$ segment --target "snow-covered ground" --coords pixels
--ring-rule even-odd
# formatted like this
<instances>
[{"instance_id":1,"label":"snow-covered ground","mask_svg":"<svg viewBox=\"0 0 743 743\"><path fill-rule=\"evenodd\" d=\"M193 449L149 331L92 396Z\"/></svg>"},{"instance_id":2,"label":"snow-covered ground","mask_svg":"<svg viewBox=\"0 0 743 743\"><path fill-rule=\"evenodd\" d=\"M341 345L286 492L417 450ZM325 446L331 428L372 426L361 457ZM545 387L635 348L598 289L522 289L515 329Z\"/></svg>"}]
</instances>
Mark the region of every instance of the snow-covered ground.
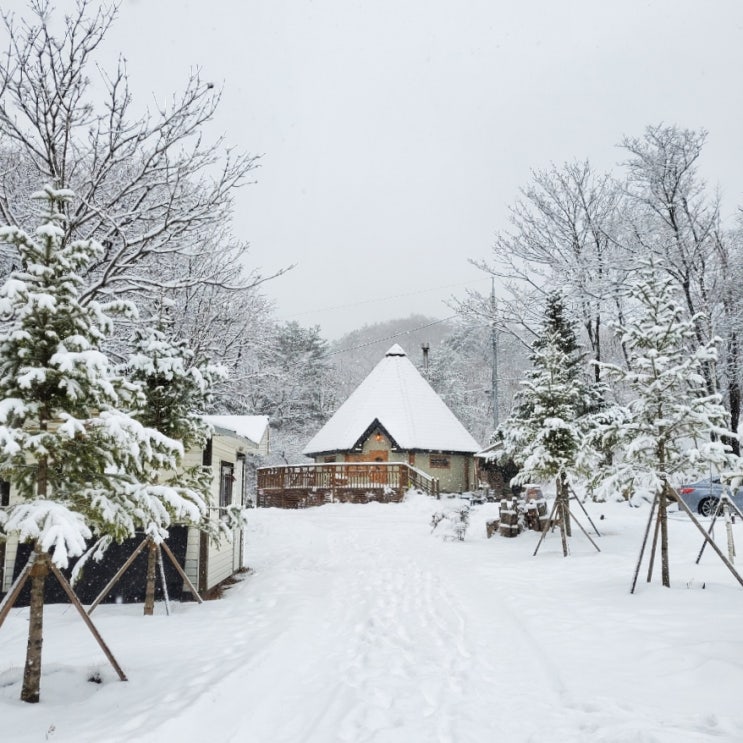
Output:
<instances>
[{"instance_id":1,"label":"snow-covered ground","mask_svg":"<svg viewBox=\"0 0 743 743\"><path fill-rule=\"evenodd\" d=\"M28 609L14 609L0 632L0 740L8 743L149 741L271 743L490 743L498 741L637 743L743 740L743 589L708 548L699 567L694 564L701 538L684 514L671 513L672 589L642 581L635 596L628 591L648 511L621 504L594 504L587 506L602 535L600 555L579 532L571 538L571 557L562 558L559 536L550 534L535 558L536 533L486 539L484 523L497 508L489 504L475 509L465 542L443 541L430 533L429 516L442 505L417 495L402 504L332 505L301 511L253 510L245 551L251 571L219 601L177 605L169 618L159 604L156 617L141 617L141 606L101 606L93 617L130 680L121 684L72 608L57 604L46 611L42 703L30 706L18 701L27 629ZM743 526L735 525L736 538L743 544ZM97 671L103 683L87 682Z\"/></svg>"}]
</instances>

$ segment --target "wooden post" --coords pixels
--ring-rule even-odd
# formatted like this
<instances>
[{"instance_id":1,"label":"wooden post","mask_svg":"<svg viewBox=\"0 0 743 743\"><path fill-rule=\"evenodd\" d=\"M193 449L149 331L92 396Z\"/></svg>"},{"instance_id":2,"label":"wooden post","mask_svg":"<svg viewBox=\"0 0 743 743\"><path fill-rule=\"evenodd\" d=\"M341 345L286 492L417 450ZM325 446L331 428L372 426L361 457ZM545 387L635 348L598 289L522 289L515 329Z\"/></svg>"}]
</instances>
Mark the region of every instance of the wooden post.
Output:
<instances>
[{"instance_id":1,"label":"wooden post","mask_svg":"<svg viewBox=\"0 0 743 743\"><path fill-rule=\"evenodd\" d=\"M148 558L146 578L146 586L144 608L144 616L151 616L154 614L155 592L156 569L157 555L157 546L152 538L148 538Z\"/></svg>"},{"instance_id":2,"label":"wooden post","mask_svg":"<svg viewBox=\"0 0 743 743\"><path fill-rule=\"evenodd\" d=\"M670 587L670 573L668 553L668 530L667 507L668 502L667 493L668 482L664 481L660 492L657 518L659 519L660 523L661 555L661 582L664 587Z\"/></svg>"},{"instance_id":3,"label":"wooden post","mask_svg":"<svg viewBox=\"0 0 743 743\"><path fill-rule=\"evenodd\" d=\"M563 494L558 497L560 504L558 510L558 519L560 528L561 540L563 552L563 556L567 557L569 553L568 549L567 538L570 534L569 513L566 504L566 500Z\"/></svg>"},{"instance_id":4,"label":"wooden post","mask_svg":"<svg viewBox=\"0 0 743 743\"><path fill-rule=\"evenodd\" d=\"M561 472L557 480L557 498L561 500L564 505L558 509L558 516L561 512L564 517L561 522L564 526L561 527L561 534L564 529L565 537L572 537L572 529L570 521L570 515L568 503L569 494L567 477L565 473ZM567 549L567 544L564 548ZM567 551L564 555L567 556Z\"/></svg>"}]
</instances>

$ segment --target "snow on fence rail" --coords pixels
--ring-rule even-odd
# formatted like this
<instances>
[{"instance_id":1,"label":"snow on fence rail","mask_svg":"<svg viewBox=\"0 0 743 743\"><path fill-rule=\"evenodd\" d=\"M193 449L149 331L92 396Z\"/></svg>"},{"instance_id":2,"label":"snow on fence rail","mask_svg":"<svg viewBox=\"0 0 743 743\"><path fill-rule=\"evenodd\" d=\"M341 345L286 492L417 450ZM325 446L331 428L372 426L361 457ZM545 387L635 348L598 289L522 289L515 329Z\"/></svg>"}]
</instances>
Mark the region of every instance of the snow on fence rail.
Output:
<instances>
[{"instance_id":1,"label":"snow on fence rail","mask_svg":"<svg viewBox=\"0 0 743 743\"><path fill-rule=\"evenodd\" d=\"M405 463L375 463L333 463L279 466L258 468L257 473L258 507L269 507L298 508L317 505L328 502L364 502L370 500L399 501L410 487L417 488L437 498L439 494L439 480Z\"/></svg>"}]
</instances>

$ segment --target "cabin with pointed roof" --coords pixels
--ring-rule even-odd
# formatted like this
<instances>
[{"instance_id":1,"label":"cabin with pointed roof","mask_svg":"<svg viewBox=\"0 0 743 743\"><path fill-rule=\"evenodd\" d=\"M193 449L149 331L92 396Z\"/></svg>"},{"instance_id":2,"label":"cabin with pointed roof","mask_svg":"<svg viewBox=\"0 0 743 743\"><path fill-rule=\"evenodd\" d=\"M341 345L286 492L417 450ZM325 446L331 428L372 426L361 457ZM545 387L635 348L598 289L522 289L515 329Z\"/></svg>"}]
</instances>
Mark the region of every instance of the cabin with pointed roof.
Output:
<instances>
[{"instance_id":1,"label":"cabin with pointed roof","mask_svg":"<svg viewBox=\"0 0 743 743\"><path fill-rule=\"evenodd\" d=\"M404 463L437 479L442 492L462 492L474 488L476 475L474 455L481 447L424 378L399 345L395 344L329 420L308 443L303 453L318 463L360 462L371 463Z\"/></svg>"}]
</instances>

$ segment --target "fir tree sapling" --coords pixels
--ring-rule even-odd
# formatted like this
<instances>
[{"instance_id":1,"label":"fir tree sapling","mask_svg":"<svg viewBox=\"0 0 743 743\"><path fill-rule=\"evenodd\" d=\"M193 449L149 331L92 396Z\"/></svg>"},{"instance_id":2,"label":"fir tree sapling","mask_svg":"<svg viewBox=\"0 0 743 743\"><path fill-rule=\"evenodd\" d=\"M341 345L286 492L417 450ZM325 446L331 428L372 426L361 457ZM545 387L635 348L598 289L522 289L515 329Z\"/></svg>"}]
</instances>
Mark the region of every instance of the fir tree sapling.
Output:
<instances>
[{"instance_id":1,"label":"fir tree sapling","mask_svg":"<svg viewBox=\"0 0 743 743\"><path fill-rule=\"evenodd\" d=\"M201 415L210 403L215 379L224 379L227 375L224 366L206 361L197 361L193 352L184 341L169 337L166 328L167 323L161 320L157 323L158 327L138 330L133 341L133 351L126 366L127 377L142 389L137 408L131 412L142 424L180 442L185 450L194 448L203 449L213 432ZM199 465L184 467L179 459L176 467L169 472L159 471L149 472L153 482L166 485L177 491L184 499L196 502L209 501L212 473ZM231 538L233 529L243 524L244 516L242 505L229 505L223 509L218 518L212 520L207 513L198 527L216 539L223 537Z\"/></svg>"},{"instance_id":2,"label":"fir tree sapling","mask_svg":"<svg viewBox=\"0 0 743 743\"><path fill-rule=\"evenodd\" d=\"M672 484L680 479L697 475L713 467L719 470L736 469L736 458L720 438L734 435L729 429L729 415L722 405L720 395L708 393L705 371L716 362L716 339L700 346L696 344L696 328L699 318L685 318L684 310L676 295L671 278L662 276L657 264L649 263L643 269L639 280L629 293L637 308L632 319L615 327L628 352L630 369L602 362L601 367L605 379L627 394L631 401L608 416L596 435L617 448L619 455L614 462L602 468L597 479L597 493L604 497L624 496L633 492L646 493L657 500L662 564L662 584L669 587L667 508L674 496Z\"/></svg>"},{"instance_id":3,"label":"fir tree sapling","mask_svg":"<svg viewBox=\"0 0 743 743\"><path fill-rule=\"evenodd\" d=\"M41 224L32 237L17 227L0 227L0 240L18 249L22 267L14 271L0 290L0 438L0 477L12 484L15 495L11 504L0 513L1 530L34 543L36 560L31 592L43 596L43 582L50 560L56 567L66 567L72 557L81 555L89 538L120 541L142 530L158 542L167 536L168 526L174 521L201 524L208 504L194 489L189 493L152 480L151 472L174 470L183 454L182 444L139 421L130 413L142 409L141 387L117 374L101 346L111 331L112 312L134 313L134 308L124 303L80 303L81 275L101 254L102 247L92 240L65 241L65 214L73 193L48 187L32 196L45 206ZM30 625L39 634L30 642L22 698L27 701L39 701L39 678L30 676L29 668L40 669L42 600Z\"/></svg>"},{"instance_id":4,"label":"fir tree sapling","mask_svg":"<svg viewBox=\"0 0 743 743\"><path fill-rule=\"evenodd\" d=\"M581 445L589 415L599 396L584 378L584 359L577 342L573 322L567 315L564 298L560 292L553 292L548 296L540 335L534 344L531 357L533 368L527 373L521 389L515 396L513 412L499 428L498 436L502 438L504 451L521 469L511 482L518 485L555 478L557 499L561 506L559 511L569 537L570 531L568 502L570 482L584 471L586 449Z\"/></svg>"}]
</instances>

